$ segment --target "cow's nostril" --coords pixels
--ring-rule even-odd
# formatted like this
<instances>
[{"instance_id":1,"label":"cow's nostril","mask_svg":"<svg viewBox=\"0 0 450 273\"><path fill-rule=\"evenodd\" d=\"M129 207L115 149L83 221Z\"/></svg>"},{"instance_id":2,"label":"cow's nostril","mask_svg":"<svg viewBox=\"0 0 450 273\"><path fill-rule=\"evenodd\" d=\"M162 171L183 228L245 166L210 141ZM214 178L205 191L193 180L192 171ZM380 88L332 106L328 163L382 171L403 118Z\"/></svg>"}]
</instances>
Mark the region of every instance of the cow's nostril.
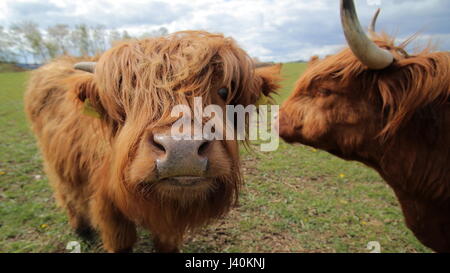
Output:
<instances>
[{"instance_id":1,"label":"cow's nostril","mask_svg":"<svg viewBox=\"0 0 450 273\"><path fill-rule=\"evenodd\" d=\"M152 145L159 151L164 152L162 153L166 153L166 148L165 148L161 139L161 137L155 135L151 140L150 139Z\"/></svg>"},{"instance_id":2,"label":"cow's nostril","mask_svg":"<svg viewBox=\"0 0 450 273\"><path fill-rule=\"evenodd\" d=\"M198 154L204 156L209 147L211 142L206 140L200 145L200 146L198 150Z\"/></svg>"}]
</instances>

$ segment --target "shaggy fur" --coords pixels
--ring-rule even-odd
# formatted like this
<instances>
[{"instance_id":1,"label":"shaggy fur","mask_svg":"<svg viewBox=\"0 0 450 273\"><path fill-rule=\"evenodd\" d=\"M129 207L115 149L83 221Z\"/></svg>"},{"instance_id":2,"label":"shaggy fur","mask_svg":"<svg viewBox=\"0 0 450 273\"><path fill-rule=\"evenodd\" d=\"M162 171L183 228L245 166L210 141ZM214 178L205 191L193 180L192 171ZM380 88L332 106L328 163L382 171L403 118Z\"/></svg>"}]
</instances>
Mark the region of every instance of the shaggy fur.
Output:
<instances>
[{"instance_id":1,"label":"shaggy fur","mask_svg":"<svg viewBox=\"0 0 450 273\"><path fill-rule=\"evenodd\" d=\"M407 225L422 243L436 251L450 252L450 62L450 55L445 52L433 52L428 48L414 55L409 55L405 50L406 43L396 47L393 40L384 34L373 37L375 42L381 47L389 50L395 57L394 63L386 69L379 71L370 70L359 62L349 49L321 60L314 60L305 73L299 80L292 95L284 104L280 112L280 136L290 142L299 142L322 149L347 160L356 160L362 162L378 171L395 192L402 207Z\"/></svg>"},{"instance_id":2,"label":"shaggy fur","mask_svg":"<svg viewBox=\"0 0 450 273\"><path fill-rule=\"evenodd\" d=\"M154 134L167 132L175 119L170 117L171 109L178 104L193 105L193 96L202 96L204 105L217 104L225 108L226 104L254 104L262 93L269 96L277 87L279 67L268 67L255 70L251 59L230 39L217 34L189 31L176 33L165 37L123 42L100 56L94 74L72 69L73 65L77 60L69 58L58 59L33 72L25 97L26 112L37 137L44 160L45 168L55 192L58 203L67 210L71 226L81 234L95 227L100 231L105 249L111 252L130 251L136 239L136 225L141 225L151 231L157 251L178 251L185 232L207 224L210 220L224 215L236 201L241 183L237 141L213 141L206 152L209 162L206 178L210 181L205 185L190 187L169 186L159 182L155 169L155 159L162 154L151 141ZM101 118L97 118L83 114L83 103L87 98ZM216 92L225 86L230 90L228 99L223 100Z\"/></svg>"}]
</instances>

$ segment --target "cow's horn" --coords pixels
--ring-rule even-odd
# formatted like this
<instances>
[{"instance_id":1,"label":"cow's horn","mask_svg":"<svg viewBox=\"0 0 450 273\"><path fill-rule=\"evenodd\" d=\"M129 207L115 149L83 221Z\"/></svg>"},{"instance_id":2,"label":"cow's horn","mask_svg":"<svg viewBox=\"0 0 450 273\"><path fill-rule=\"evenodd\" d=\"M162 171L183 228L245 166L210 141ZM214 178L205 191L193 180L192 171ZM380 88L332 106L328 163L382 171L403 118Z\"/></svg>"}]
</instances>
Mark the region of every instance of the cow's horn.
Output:
<instances>
[{"instance_id":1,"label":"cow's horn","mask_svg":"<svg viewBox=\"0 0 450 273\"><path fill-rule=\"evenodd\" d=\"M379 14L381 10L382 9L378 8L373 16L371 23L369 26L369 30L368 28L370 34L372 34L376 32L376 22L378 18Z\"/></svg>"},{"instance_id":2,"label":"cow's horn","mask_svg":"<svg viewBox=\"0 0 450 273\"><path fill-rule=\"evenodd\" d=\"M380 70L385 68L392 64L394 59L392 54L386 50L379 48L374 42L370 40L364 32L361 26L358 18L353 0L341 0L341 20L345 36L349 46L353 53L360 61L371 69Z\"/></svg>"},{"instance_id":3,"label":"cow's horn","mask_svg":"<svg viewBox=\"0 0 450 273\"><path fill-rule=\"evenodd\" d=\"M95 69L96 62L81 62L77 63L73 66L74 68L75 69L84 71L92 73L94 73Z\"/></svg>"}]
</instances>

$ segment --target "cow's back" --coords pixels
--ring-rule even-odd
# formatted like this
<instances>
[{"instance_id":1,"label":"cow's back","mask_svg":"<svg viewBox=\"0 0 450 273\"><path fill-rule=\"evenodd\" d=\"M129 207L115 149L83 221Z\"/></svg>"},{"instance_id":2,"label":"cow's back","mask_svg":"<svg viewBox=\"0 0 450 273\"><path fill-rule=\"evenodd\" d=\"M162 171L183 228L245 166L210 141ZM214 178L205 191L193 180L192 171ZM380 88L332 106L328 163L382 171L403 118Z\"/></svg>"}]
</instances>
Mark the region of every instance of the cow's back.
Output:
<instances>
[{"instance_id":1,"label":"cow's back","mask_svg":"<svg viewBox=\"0 0 450 273\"><path fill-rule=\"evenodd\" d=\"M56 111L62 103L67 92L67 84L64 83L67 79L75 73L75 71L72 67L72 62L68 59L60 59L45 65L36 70L31 73L31 77L28 84L24 99L25 101L25 109L28 119L32 122L34 133L39 133L39 129L36 123L37 123L48 115Z\"/></svg>"},{"instance_id":2,"label":"cow's back","mask_svg":"<svg viewBox=\"0 0 450 273\"><path fill-rule=\"evenodd\" d=\"M74 61L68 58L62 58L33 71L24 97L26 113L37 139L44 161L45 169L51 180L60 180L70 184L78 184L87 182L103 156L107 143L103 140L101 128L99 119L84 115L82 102L78 100L71 81L78 76L82 77L84 72L77 71L72 68Z\"/></svg>"}]
</instances>

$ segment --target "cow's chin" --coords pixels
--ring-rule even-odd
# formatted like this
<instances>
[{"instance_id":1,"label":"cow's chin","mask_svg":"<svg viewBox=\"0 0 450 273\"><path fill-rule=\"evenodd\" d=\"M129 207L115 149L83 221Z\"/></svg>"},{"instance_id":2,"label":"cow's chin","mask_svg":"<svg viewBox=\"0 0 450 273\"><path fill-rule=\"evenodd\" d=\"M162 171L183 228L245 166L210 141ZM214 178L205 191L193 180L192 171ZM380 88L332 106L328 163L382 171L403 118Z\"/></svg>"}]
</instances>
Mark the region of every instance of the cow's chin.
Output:
<instances>
[{"instance_id":1,"label":"cow's chin","mask_svg":"<svg viewBox=\"0 0 450 273\"><path fill-rule=\"evenodd\" d=\"M161 179L157 182L160 187L170 189L168 190L179 189L181 186L181 189L200 189L206 187L207 187L212 183L212 179L210 178L199 177L193 176L179 176L175 177L172 177Z\"/></svg>"},{"instance_id":2,"label":"cow's chin","mask_svg":"<svg viewBox=\"0 0 450 273\"><path fill-rule=\"evenodd\" d=\"M171 177L155 180L157 181L144 181L140 183L137 189L139 195L145 199L156 198L162 201L170 201L188 205L190 203L208 199L223 187L226 182L222 179L216 178L185 176L179 176L175 177Z\"/></svg>"},{"instance_id":3,"label":"cow's chin","mask_svg":"<svg viewBox=\"0 0 450 273\"><path fill-rule=\"evenodd\" d=\"M279 135L284 141L290 144L301 144L309 146L314 146L314 142L307 139L301 134L301 127L299 126L300 127L284 128L280 128Z\"/></svg>"},{"instance_id":4,"label":"cow's chin","mask_svg":"<svg viewBox=\"0 0 450 273\"><path fill-rule=\"evenodd\" d=\"M191 196L193 200L208 192L214 191L214 186L217 182L211 178L199 177L181 176L176 177L172 177L166 178L160 180L155 183L156 191L161 194L165 194L170 195L167 197L173 196L173 198L183 197L187 197Z\"/></svg>"},{"instance_id":5,"label":"cow's chin","mask_svg":"<svg viewBox=\"0 0 450 273\"><path fill-rule=\"evenodd\" d=\"M304 145L309 146L316 149L324 150L336 155L340 153L340 150L336 148L334 144L328 140L326 135L322 135L313 137L308 137L301 133L301 129L294 129L282 131L279 136L286 142L290 144L300 144Z\"/></svg>"}]
</instances>

